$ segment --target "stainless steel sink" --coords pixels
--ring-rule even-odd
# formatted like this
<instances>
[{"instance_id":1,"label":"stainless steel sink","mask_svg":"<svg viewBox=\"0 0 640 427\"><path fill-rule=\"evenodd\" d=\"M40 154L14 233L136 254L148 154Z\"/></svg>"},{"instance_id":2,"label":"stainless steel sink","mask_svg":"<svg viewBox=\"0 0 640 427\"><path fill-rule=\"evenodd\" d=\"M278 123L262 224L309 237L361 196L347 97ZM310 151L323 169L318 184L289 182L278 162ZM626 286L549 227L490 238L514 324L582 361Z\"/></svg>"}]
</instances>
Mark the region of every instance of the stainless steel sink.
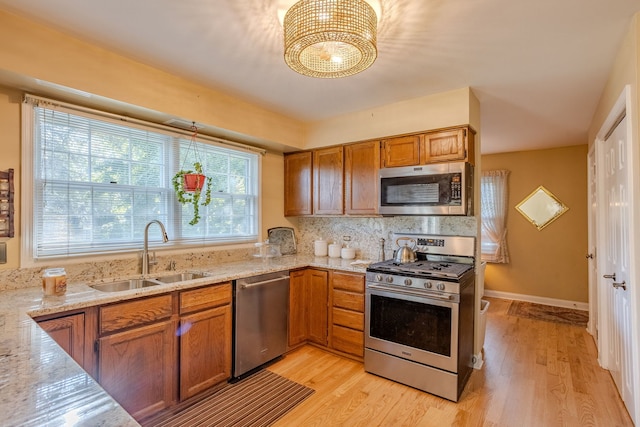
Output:
<instances>
[{"instance_id":1,"label":"stainless steel sink","mask_svg":"<svg viewBox=\"0 0 640 427\"><path fill-rule=\"evenodd\" d=\"M154 279L160 282L165 283L173 283L191 280L199 279L207 276L203 273L187 272L186 273L182 273L164 276L158 277Z\"/></svg>"},{"instance_id":2,"label":"stainless steel sink","mask_svg":"<svg viewBox=\"0 0 640 427\"><path fill-rule=\"evenodd\" d=\"M153 280L141 279L131 279L127 280L91 285L91 287L99 291L104 292L116 292L142 288L161 285L162 283Z\"/></svg>"}]
</instances>

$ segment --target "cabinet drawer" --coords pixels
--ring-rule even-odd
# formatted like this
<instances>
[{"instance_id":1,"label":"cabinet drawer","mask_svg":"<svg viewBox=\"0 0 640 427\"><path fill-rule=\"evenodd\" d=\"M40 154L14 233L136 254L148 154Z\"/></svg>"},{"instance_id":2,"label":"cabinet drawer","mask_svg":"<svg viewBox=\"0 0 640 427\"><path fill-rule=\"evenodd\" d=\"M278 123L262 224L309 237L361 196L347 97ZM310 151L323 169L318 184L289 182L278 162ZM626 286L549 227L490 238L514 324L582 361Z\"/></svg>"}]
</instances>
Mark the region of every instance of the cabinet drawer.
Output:
<instances>
[{"instance_id":1,"label":"cabinet drawer","mask_svg":"<svg viewBox=\"0 0 640 427\"><path fill-rule=\"evenodd\" d=\"M351 274L336 272L332 272L332 285L334 289L340 289L353 292L360 293L364 293L364 276L357 274Z\"/></svg>"},{"instance_id":2,"label":"cabinet drawer","mask_svg":"<svg viewBox=\"0 0 640 427\"><path fill-rule=\"evenodd\" d=\"M340 290L333 290L333 306L347 309L359 312L364 312L364 295L358 293L348 292Z\"/></svg>"},{"instance_id":3,"label":"cabinet drawer","mask_svg":"<svg viewBox=\"0 0 640 427\"><path fill-rule=\"evenodd\" d=\"M232 290L230 281L223 283L201 288L180 292L180 314L192 312L208 308L210 308L230 303L232 298Z\"/></svg>"},{"instance_id":4,"label":"cabinet drawer","mask_svg":"<svg viewBox=\"0 0 640 427\"><path fill-rule=\"evenodd\" d=\"M364 353L364 333L361 331L357 331L347 328L335 325L332 325L332 347L336 350L362 357Z\"/></svg>"},{"instance_id":5,"label":"cabinet drawer","mask_svg":"<svg viewBox=\"0 0 640 427\"><path fill-rule=\"evenodd\" d=\"M335 325L339 325L343 326L360 331L364 331L364 313L352 311L339 308L332 308L332 323Z\"/></svg>"},{"instance_id":6,"label":"cabinet drawer","mask_svg":"<svg viewBox=\"0 0 640 427\"><path fill-rule=\"evenodd\" d=\"M118 330L140 325L146 324L171 317L173 311L171 294L167 294L158 296L105 306L100 307L99 315L100 319L99 324L100 335Z\"/></svg>"}]
</instances>

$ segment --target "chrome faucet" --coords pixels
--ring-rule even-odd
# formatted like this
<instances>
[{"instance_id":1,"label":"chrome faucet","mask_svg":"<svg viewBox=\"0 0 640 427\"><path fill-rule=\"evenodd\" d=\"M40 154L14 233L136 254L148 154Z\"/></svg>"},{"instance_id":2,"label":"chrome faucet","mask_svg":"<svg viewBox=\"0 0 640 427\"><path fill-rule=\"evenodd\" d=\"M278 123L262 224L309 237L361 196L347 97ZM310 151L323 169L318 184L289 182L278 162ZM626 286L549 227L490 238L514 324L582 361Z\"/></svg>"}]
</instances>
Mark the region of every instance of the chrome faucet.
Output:
<instances>
[{"instance_id":1,"label":"chrome faucet","mask_svg":"<svg viewBox=\"0 0 640 427\"><path fill-rule=\"evenodd\" d=\"M144 244L142 258L142 275L144 276L148 275L149 271L149 264L153 265L157 264L157 260L155 258L155 251L153 254L153 260L151 261L149 260L148 245L148 230L151 224L154 223L158 224L161 230L162 234L163 241L165 244L169 240L163 223L158 220L151 220L146 226L144 232Z\"/></svg>"}]
</instances>

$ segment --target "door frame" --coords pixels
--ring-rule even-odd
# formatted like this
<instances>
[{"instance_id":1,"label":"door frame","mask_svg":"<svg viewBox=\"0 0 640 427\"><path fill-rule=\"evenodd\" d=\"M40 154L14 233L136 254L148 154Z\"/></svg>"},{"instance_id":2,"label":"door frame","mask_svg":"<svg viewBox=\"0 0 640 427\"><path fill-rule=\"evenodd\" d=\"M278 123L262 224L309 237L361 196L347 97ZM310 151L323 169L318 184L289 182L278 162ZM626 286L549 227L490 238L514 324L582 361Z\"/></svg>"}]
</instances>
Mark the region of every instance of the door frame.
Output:
<instances>
[{"instance_id":1,"label":"door frame","mask_svg":"<svg viewBox=\"0 0 640 427\"><path fill-rule=\"evenodd\" d=\"M597 234L598 226L596 222L599 216L597 213L599 206L598 202L596 160L596 144L592 144L588 149L587 164L588 171L587 175L588 203L588 248L587 252L588 266L588 272L589 318L587 326L587 330L594 338L597 343L599 338L598 331L599 308L598 281L598 255L597 251L598 243L598 238Z\"/></svg>"},{"instance_id":2,"label":"door frame","mask_svg":"<svg viewBox=\"0 0 640 427\"><path fill-rule=\"evenodd\" d=\"M631 366L633 370L633 390L637 397L640 393L640 337L640 260L640 246L635 242L640 242L640 177L640 147L638 139L638 112L634 107L637 103L630 84L626 85L611 109L595 138L594 143L596 155L596 199L598 210L596 221L596 242L603 242L607 226L603 222L603 216L599 211L604 207L605 195L603 190L604 180L601 167L597 166L603 162L604 141L606 136L622 113L626 111L628 119L626 133L626 150L628 154L629 170L627 177L628 188L631 195L629 199L629 207L630 217L629 232L630 282L628 288L630 303L631 336L635 338L630 344L632 357ZM598 306L597 323L598 333L597 337L598 355L598 362L605 369L612 363L608 359L609 328L606 304L602 304L606 297L606 286L610 286L609 282L604 280L599 273L593 284L597 289L589 289L590 296L592 291L597 293ZM628 408L630 414L634 414L636 424L640 415L640 399L635 399L634 408ZM602 272L601 257L596 256L597 270Z\"/></svg>"}]
</instances>

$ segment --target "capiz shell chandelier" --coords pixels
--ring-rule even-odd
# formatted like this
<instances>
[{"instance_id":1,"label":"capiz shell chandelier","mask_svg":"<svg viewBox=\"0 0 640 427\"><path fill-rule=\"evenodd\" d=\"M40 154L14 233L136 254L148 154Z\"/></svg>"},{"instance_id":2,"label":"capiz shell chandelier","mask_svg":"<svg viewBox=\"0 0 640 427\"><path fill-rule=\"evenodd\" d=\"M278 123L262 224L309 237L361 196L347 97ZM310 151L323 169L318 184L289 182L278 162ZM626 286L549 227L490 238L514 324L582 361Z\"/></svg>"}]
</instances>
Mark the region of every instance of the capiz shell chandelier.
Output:
<instances>
[{"instance_id":1,"label":"capiz shell chandelier","mask_svg":"<svg viewBox=\"0 0 640 427\"><path fill-rule=\"evenodd\" d=\"M336 78L349 76L367 69L375 60L377 56L376 38L377 28L377 17L373 8L365 0L301 0L294 4L287 12L284 18L284 54L287 65L296 72L307 76L321 78Z\"/></svg>"}]
</instances>

